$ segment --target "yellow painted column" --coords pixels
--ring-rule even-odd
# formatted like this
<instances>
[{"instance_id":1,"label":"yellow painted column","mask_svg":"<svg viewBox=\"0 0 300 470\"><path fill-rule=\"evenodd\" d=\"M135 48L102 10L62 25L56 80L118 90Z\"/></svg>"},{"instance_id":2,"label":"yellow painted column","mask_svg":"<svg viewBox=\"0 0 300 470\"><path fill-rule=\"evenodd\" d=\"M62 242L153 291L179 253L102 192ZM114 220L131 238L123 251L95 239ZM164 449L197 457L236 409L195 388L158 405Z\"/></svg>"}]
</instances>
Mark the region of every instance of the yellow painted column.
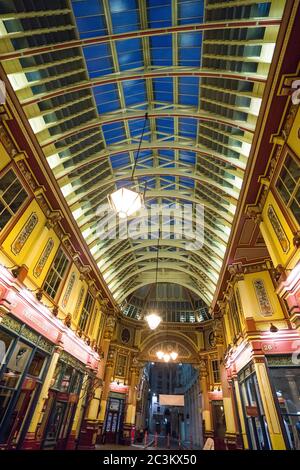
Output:
<instances>
[{"instance_id":1,"label":"yellow painted column","mask_svg":"<svg viewBox=\"0 0 300 470\"><path fill-rule=\"evenodd\" d=\"M212 422L211 412L208 394L209 390L207 365L206 365L205 361L201 361L199 372L200 389L201 393L202 403L202 415L204 423L205 429L203 430L204 434L204 438L210 437L213 433Z\"/></svg>"},{"instance_id":2,"label":"yellow painted column","mask_svg":"<svg viewBox=\"0 0 300 470\"><path fill-rule=\"evenodd\" d=\"M99 419L101 424L103 424L105 417L107 402L109 394L111 381L114 365L114 361L109 359L106 363L105 375L102 393L101 398L100 412Z\"/></svg>"},{"instance_id":3,"label":"yellow painted column","mask_svg":"<svg viewBox=\"0 0 300 470\"><path fill-rule=\"evenodd\" d=\"M125 424L134 425L135 423L136 407L136 403L137 397L136 388L138 380L139 375L139 371L136 367L132 367L131 370L130 386L128 395L127 408L126 413Z\"/></svg>"},{"instance_id":4,"label":"yellow painted column","mask_svg":"<svg viewBox=\"0 0 300 470\"><path fill-rule=\"evenodd\" d=\"M268 376L266 365L263 358L254 358L254 366L256 374L261 397L266 419L271 442L273 450L285 450L286 448L285 442L282 433L279 419L272 392L271 387Z\"/></svg>"},{"instance_id":5,"label":"yellow painted column","mask_svg":"<svg viewBox=\"0 0 300 470\"><path fill-rule=\"evenodd\" d=\"M31 443L33 448L36 448L37 445L35 436L38 424L41 422L42 418L44 405L48 397L49 390L55 370L58 361L61 353L62 349L61 347L56 347L51 359L50 363L42 388L40 392L39 398L26 435L22 448L31 449Z\"/></svg>"}]
</instances>

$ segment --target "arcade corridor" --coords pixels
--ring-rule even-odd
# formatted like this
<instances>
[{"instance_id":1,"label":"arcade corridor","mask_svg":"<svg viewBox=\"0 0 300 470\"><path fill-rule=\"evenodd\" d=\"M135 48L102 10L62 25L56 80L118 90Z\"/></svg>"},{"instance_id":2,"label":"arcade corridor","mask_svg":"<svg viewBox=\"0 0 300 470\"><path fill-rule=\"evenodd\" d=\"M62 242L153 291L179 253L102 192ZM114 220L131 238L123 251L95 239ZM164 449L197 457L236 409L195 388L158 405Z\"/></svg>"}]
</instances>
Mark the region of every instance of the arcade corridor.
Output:
<instances>
[{"instance_id":1,"label":"arcade corridor","mask_svg":"<svg viewBox=\"0 0 300 470\"><path fill-rule=\"evenodd\" d=\"M1 0L0 5L0 450L85 450L161 448L232 450L300 450L300 49L300 0Z\"/></svg>"}]
</instances>

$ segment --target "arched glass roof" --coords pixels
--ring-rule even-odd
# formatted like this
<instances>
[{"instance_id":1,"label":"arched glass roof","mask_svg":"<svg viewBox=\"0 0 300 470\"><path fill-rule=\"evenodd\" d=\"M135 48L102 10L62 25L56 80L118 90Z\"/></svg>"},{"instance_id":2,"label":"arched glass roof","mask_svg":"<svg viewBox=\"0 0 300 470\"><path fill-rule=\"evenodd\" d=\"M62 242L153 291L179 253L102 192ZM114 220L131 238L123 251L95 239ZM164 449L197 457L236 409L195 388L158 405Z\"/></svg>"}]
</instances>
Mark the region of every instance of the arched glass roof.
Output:
<instances>
[{"instance_id":1,"label":"arched glass roof","mask_svg":"<svg viewBox=\"0 0 300 470\"><path fill-rule=\"evenodd\" d=\"M115 299L121 303L137 289L155 282L157 243L156 238L128 239L106 239L99 235L99 206L107 202L107 194L124 185L143 192L147 183L146 205L148 209L155 204L175 205L179 214L184 205L191 209L190 222L195 225L197 204L204 205L204 244L200 249L187 250L185 241L177 234L177 214L156 223L162 234L159 256L159 281L180 284L193 292L209 305L213 297L238 200L280 23L284 2L273 1L163 0L46 0L1 1L0 10L1 61L77 223ZM134 181L130 180L133 164L136 157L146 112L148 116ZM170 225L174 228L172 236L167 235Z\"/></svg>"}]
</instances>

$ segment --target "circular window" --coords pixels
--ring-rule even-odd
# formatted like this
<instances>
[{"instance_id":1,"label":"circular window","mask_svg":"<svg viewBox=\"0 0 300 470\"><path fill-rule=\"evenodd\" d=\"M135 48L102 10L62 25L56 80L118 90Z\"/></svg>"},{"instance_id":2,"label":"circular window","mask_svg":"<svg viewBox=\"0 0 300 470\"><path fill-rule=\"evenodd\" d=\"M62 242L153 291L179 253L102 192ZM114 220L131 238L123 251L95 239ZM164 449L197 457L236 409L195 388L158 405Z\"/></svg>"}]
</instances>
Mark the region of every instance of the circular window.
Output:
<instances>
[{"instance_id":1,"label":"circular window","mask_svg":"<svg viewBox=\"0 0 300 470\"><path fill-rule=\"evenodd\" d=\"M128 343L130 339L130 331L126 328L125 327L122 331L121 335L121 339L123 343Z\"/></svg>"}]
</instances>

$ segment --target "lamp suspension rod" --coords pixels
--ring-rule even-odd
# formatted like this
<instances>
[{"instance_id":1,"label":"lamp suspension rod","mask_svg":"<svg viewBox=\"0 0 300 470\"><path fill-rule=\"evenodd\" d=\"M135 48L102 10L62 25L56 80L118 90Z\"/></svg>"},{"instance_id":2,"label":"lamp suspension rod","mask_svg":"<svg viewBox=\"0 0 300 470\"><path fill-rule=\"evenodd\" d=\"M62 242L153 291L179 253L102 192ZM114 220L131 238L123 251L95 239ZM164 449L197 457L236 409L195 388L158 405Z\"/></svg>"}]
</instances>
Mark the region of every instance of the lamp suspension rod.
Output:
<instances>
[{"instance_id":1,"label":"lamp suspension rod","mask_svg":"<svg viewBox=\"0 0 300 470\"><path fill-rule=\"evenodd\" d=\"M139 156L141 145L143 139L146 123L146 122L148 118L148 114L146 111L145 116L145 118L142 132L141 137L140 139L138 148L134 162L133 170L132 171L131 180L133 181L135 171L137 163L138 158Z\"/></svg>"},{"instance_id":2,"label":"lamp suspension rod","mask_svg":"<svg viewBox=\"0 0 300 470\"><path fill-rule=\"evenodd\" d=\"M156 302L157 300L157 288L158 272L159 255L159 243L161 234L161 230L159 227L158 241L157 246L157 250L156 267L156 276L155 280L156 288Z\"/></svg>"}]
</instances>

